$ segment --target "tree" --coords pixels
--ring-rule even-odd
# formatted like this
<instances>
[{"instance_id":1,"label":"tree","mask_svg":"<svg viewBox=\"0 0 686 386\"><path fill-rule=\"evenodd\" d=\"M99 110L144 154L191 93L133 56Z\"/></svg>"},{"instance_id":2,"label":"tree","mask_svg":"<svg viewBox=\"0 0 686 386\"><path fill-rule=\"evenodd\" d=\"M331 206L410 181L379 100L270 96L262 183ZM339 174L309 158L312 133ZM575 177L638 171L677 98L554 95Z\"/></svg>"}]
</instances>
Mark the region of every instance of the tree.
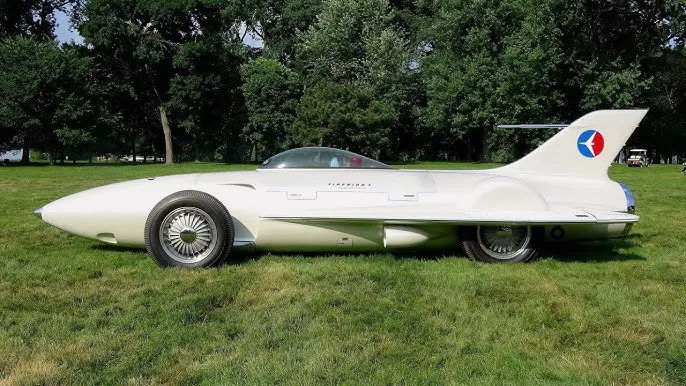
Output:
<instances>
[{"instance_id":1,"label":"tree","mask_svg":"<svg viewBox=\"0 0 686 386\"><path fill-rule=\"evenodd\" d=\"M145 84L147 80L144 73L136 72L124 61L116 57L112 57L109 50L91 46L87 51L93 63L94 75L93 83L98 99L101 103L102 133L96 148L102 153L127 154L137 155L149 149L146 145L159 143L163 143L162 133L155 129L159 123L156 101L142 91L141 83ZM162 152L154 152L154 144L152 154L158 155Z\"/></svg>"},{"instance_id":2,"label":"tree","mask_svg":"<svg viewBox=\"0 0 686 386\"><path fill-rule=\"evenodd\" d=\"M655 80L656 76L663 76L662 66L668 62L662 56L669 56L671 50L683 44L685 7L683 2L670 0L650 2L631 0L616 1L602 0L586 0L581 2L572 3L559 1L555 3L555 10L563 13L558 16L562 33L559 45L565 59L560 67L557 86L563 96L564 108L561 115L568 121L587 111L603 108L621 108L652 107L657 100L654 96L658 84ZM646 132L655 133L656 127L665 127L652 123L657 111L652 109L647 118L639 128L634 138L639 138ZM679 113L660 116L661 121L677 123ZM667 71L678 73L678 66ZM662 110L663 115L668 110Z\"/></svg>"},{"instance_id":3,"label":"tree","mask_svg":"<svg viewBox=\"0 0 686 386\"><path fill-rule=\"evenodd\" d=\"M325 140L331 132L338 136L348 133L337 140L340 146L365 149L378 157L383 149L388 146L390 133L399 127L401 112L413 110L407 106L412 83L411 52L407 43L390 23L390 9L386 0L363 1L351 0L329 0L324 5L324 9L313 26L307 31L299 48L299 64L303 72L307 74L305 81L306 88L293 130L294 138L306 138L308 133L297 133L312 125L321 128L320 139ZM312 109L331 108L341 115L327 115L326 111L312 111ZM342 109L336 108L337 103Z\"/></svg>"},{"instance_id":4,"label":"tree","mask_svg":"<svg viewBox=\"0 0 686 386\"><path fill-rule=\"evenodd\" d=\"M660 158L669 160L674 156L686 156L686 116L684 112L686 108L686 48L681 45L667 50L659 59L654 61L651 66L652 79L649 94L649 104L651 108L644 122L630 140L629 145L653 150L651 157L654 162L659 162Z\"/></svg>"},{"instance_id":5,"label":"tree","mask_svg":"<svg viewBox=\"0 0 686 386\"><path fill-rule=\"evenodd\" d=\"M489 1L453 0L448 2L442 12L423 29L424 41L428 47L427 54L421 64L427 88L427 109L422 115L431 146L441 150L447 157L474 160L491 158L490 153L494 151L497 160L506 161L514 158L516 143L533 142L531 138L521 139L534 133L490 131L498 123L554 120L560 99L554 87L556 71L560 56L557 46L559 31L550 17L550 5L525 1L500 2Z\"/></svg>"},{"instance_id":6,"label":"tree","mask_svg":"<svg viewBox=\"0 0 686 386\"><path fill-rule=\"evenodd\" d=\"M523 0L504 2L489 0L448 0L434 18L427 20L422 32L424 44L430 48L421 64L427 86L428 106L422 117L433 143L455 157L473 159L490 159L493 152L497 160L508 161L531 149L542 139L540 133L530 132L495 131L491 129L496 123L529 122L568 122L589 111L602 108L634 107L644 105L651 76L646 66L672 41L676 42L681 27L671 2L588 0L571 3L560 0L535 1ZM451 139L441 145L443 137Z\"/></svg>"},{"instance_id":7,"label":"tree","mask_svg":"<svg viewBox=\"0 0 686 386\"><path fill-rule=\"evenodd\" d=\"M214 159L219 142L230 146L229 142L238 131L234 128L242 125L234 114L243 109L243 100L240 90L239 65L244 62L242 48L231 41L225 41L214 36L205 36L195 42L184 43L174 60L175 74L171 81L169 107L173 117L190 138L188 149L197 161L203 153L206 159Z\"/></svg>"},{"instance_id":8,"label":"tree","mask_svg":"<svg viewBox=\"0 0 686 386\"><path fill-rule=\"evenodd\" d=\"M241 68L241 74L243 81L242 88L247 110L248 120L243 130L243 136L246 142L253 148L254 158L258 160L284 149L286 142L288 129L293 123L296 109L301 92L299 79L296 73L273 59L258 58L244 64Z\"/></svg>"},{"instance_id":9,"label":"tree","mask_svg":"<svg viewBox=\"0 0 686 386\"><path fill-rule=\"evenodd\" d=\"M68 2L64 1L44 0L3 0L0 4L0 40L7 37L22 36L30 36L39 39L49 39L53 38L53 32L55 24L55 20L53 14L55 10L63 6Z\"/></svg>"},{"instance_id":10,"label":"tree","mask_svg":"<svg viewBox=\"0 0 686 386\"><path fill-rule=\"evenodd\" d=\"M180 159L245 159L249 152L257 159L292 145L332 145L391 159L456 159L510 161L528 152L549 136L549 132L493 129L499 123L568 122L593 109L651 107L651 112L630 142L665 158L683 152L684 46L686 42L686 6L682 0L581 0L573 3L561 0L444 0L440 2L408 0L247 0L243 2L126 0L113 2L102 0L8 0L0 3L0 38L1 44L0 146L14 145L57 152L126 152L150 154L165 151L167 162ZM52 41L55 9L70 12L88 45L58 47ZM255 33L265 41L265 49L249 49L242 44L245 33ZM46 105L38 112L32 101Z\"/></svg>"},{"instance_id":11,"label":"tree","mask_svg":"<svg viewBox=\"0 0 686 386\"><path fill-rule=\"evenodd\" d=\"M359 84L340 84L332 82L320 82L306 90L299 105L297 118L291 129L291 139L296 145L305 146L330 146L342 148L350 148L361 153L379 156L379 149L389 144L389 130L396 117L396 112L389 104L374 99L372 90Z\"/></svg>"},{"instance_id":12,"label":"tree","mask_svg":"<svg viewBox=\"0 0 686 386\"><path fill-rule=\"evenodd\" d=\"M240 2L226 2L224 13L229 15L233 18L240 20L245 33L252 33L259 37L264 43L265 52L266 56L288 63L292 62L296 56L296 48L300 33L307 30L315 20L321 9L322 0L247 0Z\"/></svg>"},{"instance_id":13,"label":"tree","mask_svg":"<svg viewBox=\"0 0 686 386\"><path fill-rule=\"evenodd\" d=\"M140 99L154 100L164 138L166 162L171 164L174 159L172 140L172 125L168 110L172 97L172 84L175 77L184 74L184 69L179 67L178 63L187 63L180 56L184 55L184 46L215 37L221 33L222 19L220 9L211 1L160 2L149 0L127 0L114 3L103 0L92 0L87 3L84 10L86 20L80 25L80 31L87 43L92 45L103 55L113 59L114 72L125 74L130 86Z\"/></svg>"},{"instance_id":14,"label":"tree","mask_svg":"<svg viewBox=\"0 0 686 386\"><path fill-rule=\"evenodd\" d=\"M25 37L10 38L0 44L0 141L6 142L13 141L22 146L24 150L24 163L28 162L29 151L33 148L52 152L77 149L94 141L93 130L96 120L97 111L92 107L90 90L91 80L91 62L72 47L59 48L54 41L39 42Z\"/></svg>"}]
</instances>

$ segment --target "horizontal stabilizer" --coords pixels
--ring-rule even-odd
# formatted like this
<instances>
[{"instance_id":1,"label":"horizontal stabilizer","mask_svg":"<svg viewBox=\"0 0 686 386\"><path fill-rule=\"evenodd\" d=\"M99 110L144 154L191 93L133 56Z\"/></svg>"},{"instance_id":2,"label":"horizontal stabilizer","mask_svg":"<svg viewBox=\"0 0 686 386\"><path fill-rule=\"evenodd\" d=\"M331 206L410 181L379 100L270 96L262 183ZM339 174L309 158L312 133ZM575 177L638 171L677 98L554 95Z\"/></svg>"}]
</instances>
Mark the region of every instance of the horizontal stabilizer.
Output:
<instances>
[{"instance_id":1,"label":"horizontal stabilizer","mask_svg":"<svg viewBox=\"0 0 686 386\"><path fill-rule=\"evenodd\" d=\"M568 124L507 124L505 125L498 125L497 128L516 129L539 129L550 128L563 129L569 126Z\"/></svg>"}]
</instances>

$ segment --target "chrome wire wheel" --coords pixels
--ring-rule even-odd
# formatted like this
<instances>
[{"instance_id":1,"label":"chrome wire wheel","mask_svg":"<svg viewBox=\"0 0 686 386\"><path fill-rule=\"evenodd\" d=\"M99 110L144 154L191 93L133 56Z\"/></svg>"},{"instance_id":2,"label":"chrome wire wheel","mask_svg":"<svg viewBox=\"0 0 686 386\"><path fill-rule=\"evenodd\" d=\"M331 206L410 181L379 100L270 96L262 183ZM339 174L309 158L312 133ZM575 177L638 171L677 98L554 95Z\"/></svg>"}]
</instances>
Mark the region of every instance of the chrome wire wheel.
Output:
<instances>
[{"instance_id":1,"label":"chrome wire wheel","mask_svg":"<svg viewBox=\"0 0 686 386\"><path fill-rule=\"evenodd\" d=\"M487 255L495 259L502 260L507 260L515 258L526 250L530 243L532 234L530 226L505 226L500 225L496 226L477 226L477 239L480 247Z\"/></svg>"},{"instance_id":2,"label":"chrome wire wheel","mask_svg":"<svg viewBox=\"0 0 686 386\"><path fill-rule=\"evenodd\" d=\"M168 214L162 222L159 232L159 237L162 247L169 257L176 261L183 263L195 263L204 259L214 250L217 240L217 226L209 214L201 209L194 207L179 207Z\"/></svg>"}]
</instances>

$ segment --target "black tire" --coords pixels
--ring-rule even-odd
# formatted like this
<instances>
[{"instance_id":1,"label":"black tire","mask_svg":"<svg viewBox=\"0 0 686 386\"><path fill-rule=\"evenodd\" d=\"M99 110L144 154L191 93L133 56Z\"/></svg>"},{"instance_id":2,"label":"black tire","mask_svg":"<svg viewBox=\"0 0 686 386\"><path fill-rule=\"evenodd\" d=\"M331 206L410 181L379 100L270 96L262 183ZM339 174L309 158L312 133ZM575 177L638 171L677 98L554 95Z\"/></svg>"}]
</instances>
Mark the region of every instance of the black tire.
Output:
<instances>
[{"instance_id":1,"label":"black tire","mask_svg":"<svg viewBox=\"0 0 686 386\"><path fill-rule=\"evenodd\" d=\"M174 193L161 200L152 210L147 219L145 227L145 241L146 249L160 267L171 267L176 266L190 268L203 268L221 264L228 258L234 241L234 228L231 216L226 208L215 197L200 191L187 190ZM185 228L180 231L173 230L181 226ZM188 225L188 221L198 225ZM168 229L163 236L163 228Z\"/></svg>"},{"instance_id":2,"label":"black tire","mask_svg":"<svg viewBox=\"0 0 686 386\"><path fill-rule=\"evenodd\" d=\"M480 226L462 227L461 232L461 244L467 256L470 260L491 263L521 263L529 261L535 258L539 252L536 247L542 238L542 228L538 227L524 226L519 227L509 226L494 226ZM509 254L505 253L501 254L487 248L484 243L480 242L480 236L479 232L491 228L504 228L515 229L520 232L523 228L528 236L517 245L516 250Z\"/></svg>"}]
</instances>

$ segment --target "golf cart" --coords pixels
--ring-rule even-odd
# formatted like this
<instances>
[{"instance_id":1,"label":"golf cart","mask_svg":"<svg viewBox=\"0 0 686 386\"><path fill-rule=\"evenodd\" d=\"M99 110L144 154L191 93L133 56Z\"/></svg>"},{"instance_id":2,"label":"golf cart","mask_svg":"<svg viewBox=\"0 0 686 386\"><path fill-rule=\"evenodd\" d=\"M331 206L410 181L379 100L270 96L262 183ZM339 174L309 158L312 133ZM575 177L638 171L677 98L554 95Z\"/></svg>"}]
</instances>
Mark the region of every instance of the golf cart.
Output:
<instances>
[{"instance_id":1,"label":"golf cart","mask_svg":"<svg viewBox=\"0 0 686 386\"><path fill-rule=\"evenodd\" d=\"M627 160L627 167L648 167L650 163L648 158L646 149L631 149L629 152L629 156Z\"/></svg>"}]
</instances>

